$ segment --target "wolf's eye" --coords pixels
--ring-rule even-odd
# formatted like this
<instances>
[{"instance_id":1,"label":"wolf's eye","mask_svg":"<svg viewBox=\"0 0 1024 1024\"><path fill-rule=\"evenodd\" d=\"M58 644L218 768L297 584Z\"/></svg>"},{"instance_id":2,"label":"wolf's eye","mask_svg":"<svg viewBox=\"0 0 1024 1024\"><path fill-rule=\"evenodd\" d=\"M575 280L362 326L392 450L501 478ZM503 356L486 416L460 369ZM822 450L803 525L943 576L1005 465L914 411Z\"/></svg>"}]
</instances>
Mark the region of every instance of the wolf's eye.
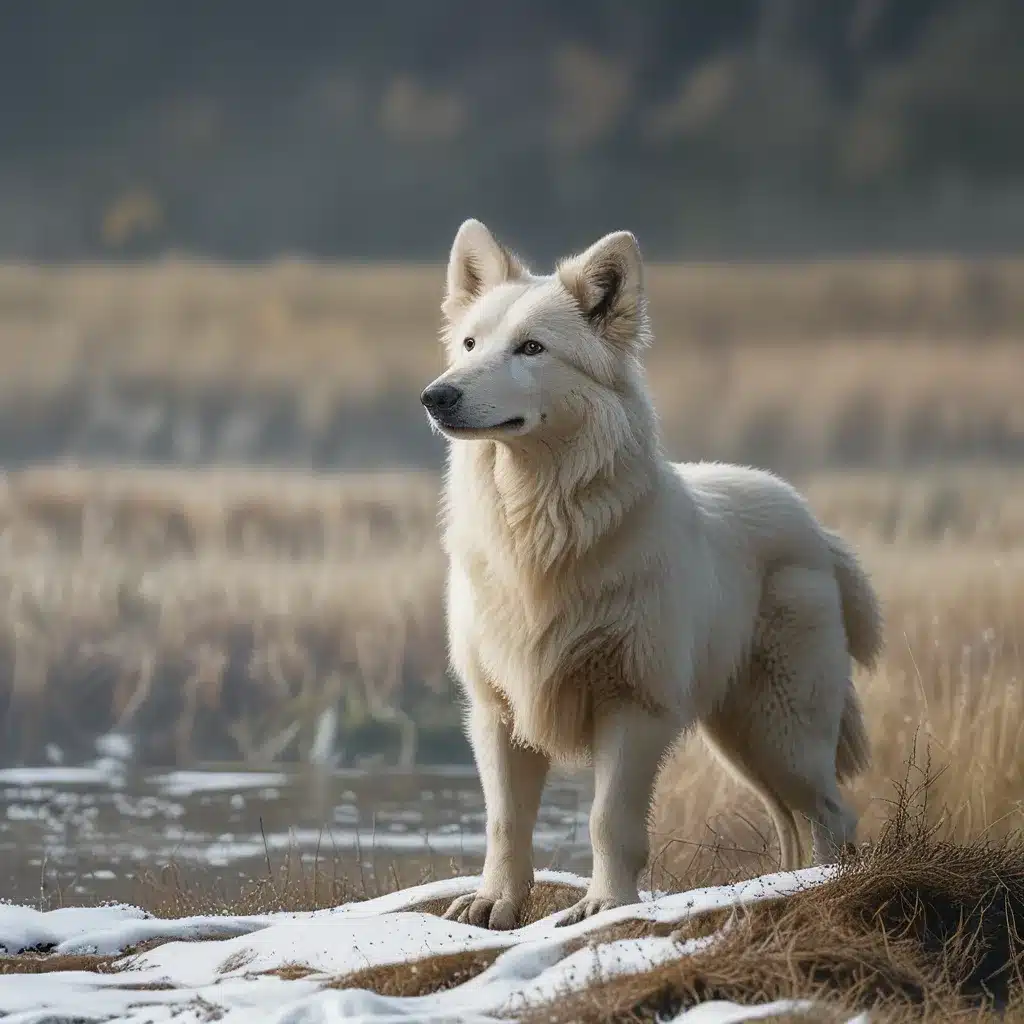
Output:
<instances>
[{"instance_id":1,"label":"wolf's eye","mask_svg":"<svg viewBox=\"0 0 1024 1024\"><path fill-rule=\"evenodd\" d=\"M518 350L522 354L528 356L534 356L538 355L544 351L544 347L538 342L531 339L522 343Z\"/></svg>"},{"instance_id":2,"label":"wolf's eye","mask_svg":"<svg viewBox=\"0 0 1024 1024\"><path fill-rule=\"evenodd\" d=\"M463 342L463 346L466 351L471 351L475 346L475 339L471 337L466 337Z\"/></svg>"}]
</instances>

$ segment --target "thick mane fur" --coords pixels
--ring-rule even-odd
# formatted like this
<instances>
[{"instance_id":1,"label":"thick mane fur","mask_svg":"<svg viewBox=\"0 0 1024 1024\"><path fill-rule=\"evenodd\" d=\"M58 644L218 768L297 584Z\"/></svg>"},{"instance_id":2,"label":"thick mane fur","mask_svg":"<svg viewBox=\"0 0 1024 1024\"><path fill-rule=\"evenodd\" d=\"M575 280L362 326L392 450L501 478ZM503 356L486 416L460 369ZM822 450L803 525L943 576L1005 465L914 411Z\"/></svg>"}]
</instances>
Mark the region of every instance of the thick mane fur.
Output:
<instances>
[{"instance_id":1,"label":"thick mane fur","mask_svg":"<svg viewBox=\"0 0 1024 1024\"><path fill-rule=\"evenodd\" d=\"M519 741L541 747L573 761L588 757L595 707L606 701L647 700L632 684L659 655L644 644L645 632L631 627L630 608L633 581L627 576L607 577L606 555L634 512L638 513L656 490L661 445L654 412L646 397L640 368L630 363L628 379L619 390L596 389L589 394L585 436L529 449L493 442L451 445L444 504L446 546L478 581L489 580L516 610L517 626L503 625L507 640L518 653L506 672L491 681L495 696L507 706ZM572 445L571 458L560 445Z\"/></svg>"},{"instance_id":2,"label":"thick mane fur","mask_svg":"<svg viewBox=\"0 0 1024 1024\"><path fill-rule=\"evenodd\" d=\"M505 554L514 561L520 573L542 580L568 559L579 560L621 524L630 510L653 488L661 440L654 411L644 393L640 366L633 365L621 393L588 394L584 400L589 406L584 435L530 449L493 442L451 446L444 507L447 529L460 529L457 517L488 508L497 513L496 527L505 540ZM481 494L481 500L468 509L454 501L454 492ZM562 450L567 444L575 449L570 459ZM482 500L482 492L489 492L493 501Z\"/></svg>"}]
</instances>

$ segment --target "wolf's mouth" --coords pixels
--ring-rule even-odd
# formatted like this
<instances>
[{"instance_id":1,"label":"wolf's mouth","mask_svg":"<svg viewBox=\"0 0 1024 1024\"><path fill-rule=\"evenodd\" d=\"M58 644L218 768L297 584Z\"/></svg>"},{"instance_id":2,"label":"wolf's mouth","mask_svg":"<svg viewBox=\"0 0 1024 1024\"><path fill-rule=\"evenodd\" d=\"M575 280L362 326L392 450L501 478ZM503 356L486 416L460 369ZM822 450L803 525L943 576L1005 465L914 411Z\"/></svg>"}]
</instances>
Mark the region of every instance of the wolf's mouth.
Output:
<instances>
[{"instance_id":1,"label":"wolf's mouth","mask_svg":"<svg viewBox=\"0 0 1024 1024\"><path fill-rule=\"evenodd\" d=\"M513 417L495 424L489 425L472 425L460 422L436 418L437 425L450 433L457 434L471 435L506 430L518 430L525 425L525 417Z\"/></svg>"}]
</instances>

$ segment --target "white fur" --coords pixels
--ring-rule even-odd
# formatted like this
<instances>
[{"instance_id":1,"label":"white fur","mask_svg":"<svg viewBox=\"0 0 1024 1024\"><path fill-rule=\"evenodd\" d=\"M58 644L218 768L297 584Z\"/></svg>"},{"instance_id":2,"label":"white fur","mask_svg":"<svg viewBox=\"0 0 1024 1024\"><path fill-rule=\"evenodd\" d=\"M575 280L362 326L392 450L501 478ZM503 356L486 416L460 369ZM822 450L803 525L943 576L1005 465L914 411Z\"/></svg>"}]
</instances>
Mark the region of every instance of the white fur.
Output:
<instances>
[{"instance_id":1,"label":"white fur","mask_svg":"<svg viewBox=\"0 0 1024 1024\"><path fill-rule=\"evenodd\" d=\"M477 221L467 221L453 243L444 306L449 367L436 382L459 388L458 409L433 419L451 441L446 482L444 543L449 559L447 599L451 661L467 697L468 727L486 799L488 844L482 888L452 904L448 915L494 928L513 927L532 883L531 834L550 761L592 762L596 790L590 821L594 860L591 888L566 921L637 899L637 878L648 857L647 818L653 785L663 756L682 732L697 726L733 772L761 795L778 830L784 868L796 867L802 854L794 814L811 820L815 860L827 860L854 835L855 819L842 800L837 782L862 770L869 755L851 675L851 656L870 666L881 648L881 618L870 584L848 547L819 524L795 489L764 471L720 464L672 464L664 457L640 357L650 337L640 255L632 234L609 235L547 276L534 276ZM538 341L544 351L524 355L524 341Z\"/></svg>"}]
</instances>

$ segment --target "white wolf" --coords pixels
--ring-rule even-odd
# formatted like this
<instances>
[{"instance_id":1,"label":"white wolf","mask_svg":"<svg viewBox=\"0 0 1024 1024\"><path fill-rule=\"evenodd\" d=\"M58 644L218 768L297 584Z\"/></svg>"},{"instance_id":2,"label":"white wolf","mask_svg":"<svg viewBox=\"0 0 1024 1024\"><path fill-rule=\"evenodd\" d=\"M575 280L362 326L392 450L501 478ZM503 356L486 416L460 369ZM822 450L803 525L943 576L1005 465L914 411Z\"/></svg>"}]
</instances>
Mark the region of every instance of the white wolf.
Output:
<instances>
[{"instance_id":1,"label":"white wolf","mask_svg":"<svg viewBox=\"0 0 1024 1024\"><path fill-rule=\"evenodd\" d=\"M611 233L546 276L535 276L478 221L467 220L453 240L443 306L448 367L421 395L432 422L451 441L444 502L450 655L467 700L468 729L485 796L488 842L481 888L451 904L447 916L492 928L514 927L533 881L532 833L550 761L593 763L596 790L590 818L594 870L587 894L562 920L563 924L638 899L637 882L649 854L647 818L655 778L664 756L681 733L697 725L727 765L762 798L778 831L783 868L798 867L802 856L795 814L809 818L816 861L829 860L854 834L856 823L836 784L862 771L870 756L858 699L851 682L851 657L871 667L882 646L881 614L871 584L847 545L817 522L804 500L787 484L763 471L718 464L671 464L664 455L640 357L650 338L641 255L632 233Z\"/></svg>"}]
</instances>

